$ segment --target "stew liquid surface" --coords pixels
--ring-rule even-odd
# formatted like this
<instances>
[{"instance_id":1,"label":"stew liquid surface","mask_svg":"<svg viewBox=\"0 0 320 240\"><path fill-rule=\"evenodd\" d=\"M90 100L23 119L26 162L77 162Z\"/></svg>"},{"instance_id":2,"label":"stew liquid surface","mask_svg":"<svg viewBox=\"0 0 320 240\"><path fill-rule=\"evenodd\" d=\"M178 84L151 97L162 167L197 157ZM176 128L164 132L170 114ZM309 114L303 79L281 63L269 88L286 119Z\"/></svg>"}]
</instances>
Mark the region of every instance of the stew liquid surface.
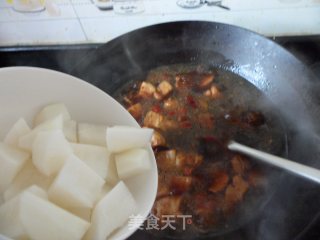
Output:
<instances>
[{"instance_id":1,"label":"stew liquid surface","mask_svg":"<svg viewBox=\"0 0 320 240\"><path fill-rule=\"evenodd\" d=\"M259 165L245 156L229 151L226 146L230 140L235 139L242 143L251 145L262 150L274 153L280 149L279 130L269 110L268 102L259 90L242 78L230 72L220 69L201 66L179 65L161 67L151 70L144 79L133 79L117 94L117 98L128 110L132 114L142 127L149 127L155 130L152 142L152 146L156 157L159 174L159 183L157 197L151 213L158 218L159 228L163 227L166 221L160 221L167 215L173 216L176 220L175 225L176 229L166 229L166 234L174 236L180 232L198 234L204 234L230 228L242 221L256 209L267 196L269 180L266 166ZM182 217L187 215L189 220L183 223Z\"/></svg>"}]
</instances>

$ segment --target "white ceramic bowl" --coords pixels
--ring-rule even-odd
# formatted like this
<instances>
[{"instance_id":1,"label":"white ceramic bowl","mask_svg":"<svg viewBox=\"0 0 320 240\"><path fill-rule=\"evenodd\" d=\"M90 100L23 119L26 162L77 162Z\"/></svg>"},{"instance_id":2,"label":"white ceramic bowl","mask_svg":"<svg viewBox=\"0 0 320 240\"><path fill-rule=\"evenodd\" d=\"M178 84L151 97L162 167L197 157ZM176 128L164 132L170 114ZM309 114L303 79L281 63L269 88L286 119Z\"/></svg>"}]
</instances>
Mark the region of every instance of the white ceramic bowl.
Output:
<instances>
[{"instance_id":1,"label":"white ceramic bowl","mask_svg":"<svg viewBox=\"0 0 320 240\"><path fill-rule=\"evenodd\" d=\"M50 103L59 102L65 103L73 119L80 121L100 124L113 125L125 125L138 127L139 125L129 113L116 101L111 97L91 84L69 75L55 71L39 68L21 67L0 68L0 107L1 111L0 118L0 138L3 139L6 133L16 120L23 116L31 126L33 115L44 106ZM131 179L125 183L131 191L138 205L138 212L141 216L146 217L150 211L155 200L157 189L157 171L156 162L151 147L149 149L152 159L152 170L147 173ZM126 224L113 235L111 239L124 239L130 236L136 229L132 229Z\"/></svg>"}]
</instances>

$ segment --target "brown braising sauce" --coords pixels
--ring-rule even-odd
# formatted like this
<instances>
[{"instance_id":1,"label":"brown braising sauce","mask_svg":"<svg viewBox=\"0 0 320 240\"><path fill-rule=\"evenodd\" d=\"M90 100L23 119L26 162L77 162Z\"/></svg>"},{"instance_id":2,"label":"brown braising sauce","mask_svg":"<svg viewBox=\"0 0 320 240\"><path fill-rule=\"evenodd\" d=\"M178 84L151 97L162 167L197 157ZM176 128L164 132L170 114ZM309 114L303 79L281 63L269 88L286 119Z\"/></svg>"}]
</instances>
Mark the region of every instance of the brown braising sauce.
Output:
<instances>
[{"instance_id":1,"label":"brown braising sauce","mask_svg":"<svg viewBox=\"0 0 320 240\"><path fill-rule=\"evenodd\" d=\"M119 93L117 98L128 110L132 114L142 127L149 127L155 130L152 142L152 146L156 157L159 174L159 182L157 199L151 212L161 220L163 215L192 215L192 226L186 226L193 231L207 232L218 228L225 227L246 199L259 194L267 184L267 179L262 167L242 155L227 150L226 145L230 139L239 139L255 143L255 147L266 150L271 148L274 141L269 121L265 114L257 106L263 95L252 85L245 80L234 74L224 70L199 66L176 65L157 68L151 71L143 81L132 81Z\"/></svg>"}]
</instances>

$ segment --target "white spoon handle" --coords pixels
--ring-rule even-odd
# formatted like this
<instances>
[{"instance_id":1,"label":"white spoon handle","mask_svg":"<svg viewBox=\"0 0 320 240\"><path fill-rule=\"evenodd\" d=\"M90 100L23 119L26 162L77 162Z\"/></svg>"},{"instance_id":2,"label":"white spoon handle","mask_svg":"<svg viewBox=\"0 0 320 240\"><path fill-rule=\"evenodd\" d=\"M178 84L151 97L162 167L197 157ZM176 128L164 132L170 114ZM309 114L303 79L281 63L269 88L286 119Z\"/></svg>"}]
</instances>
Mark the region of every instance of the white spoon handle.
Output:
<instances>
[{"instance_id":1,"label":"white spoon handle","mask_svg":"<svg viewBox=\"0 0 320 240\"><path fill-rule=\"evenodd\" d=\"M252 157L260 160L264 162L278 167L289 171L298 175L304 177L320 184L320 170L301 164L292 161L279 157L254 149L238 143L233 141L232 141L227 145L230 150L239 152Z\"/></svg>"}]
</instances>

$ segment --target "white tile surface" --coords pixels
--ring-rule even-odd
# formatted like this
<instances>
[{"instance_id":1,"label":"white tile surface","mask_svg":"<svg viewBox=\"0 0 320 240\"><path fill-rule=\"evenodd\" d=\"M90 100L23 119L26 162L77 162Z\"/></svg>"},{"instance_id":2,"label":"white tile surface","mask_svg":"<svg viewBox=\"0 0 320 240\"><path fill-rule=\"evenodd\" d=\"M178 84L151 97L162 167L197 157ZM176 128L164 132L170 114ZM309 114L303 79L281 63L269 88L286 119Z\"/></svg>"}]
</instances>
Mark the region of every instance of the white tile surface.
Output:
<instances>
[{"instance_id":1,"label":"white tile surface","mask_svg":"<svg viewBox=\"0 0 320 240\"><path fill-rule=\"evenodd\" d=\"M0 41L2 45L18 45L31 44L38 45L45 44L76 43L85 43L87 39L80 26L79 22L76 20L59 20L55 21L38 21L30 22L32 21L10 22L0 23Z\"/></svg>"},{"instance_id":2,"label":"white tile surface","mask_svg":"<svg viewBox=\"0 0 320 240\"><path fill-rule=\"evenodd\" d=\"M104 18L100 17L93 19L92 18L82 19L81 21L83 28L91 42L97 41L102 43L110 40L120 35L138 28L158 23L174 21L194 20L213 21L227 23L246 28L271 37L276 36L305 35L310 35L316 32L320 33L320 7L316 8L295 9L294 15L289 9L277 9L261 10L254 13L247 11L243 11L225 14L224 12L202 12L201 14L171 13L149 16L147 22L145 16L132 16L125 18L117 16ZM293 14L293 17L287 17ZM283 32L285 28L287 32Z\"/></svg>"},{"instance_id":3,"label":"white tile surface","mask_svg":"<svg viewBox=\"0 0 320 240\"><path fill-rule=\"evenodd\" d=\"M217 7L204 6L194 9L184 9L176 5L176 0L143 0L144 11L138 14L126 15L117 14L114 10L101 11L89 0L47 0L47 10L39 13L20 13L13 10L11 5L5 0L0 0L0 46L28 44L32 45L90 43L103 43L129 31L142 27L158 23L174 21L194 20L215 21L237 25L260 33L269 36L287 36L320 34L320 0L223 0L223 5L230 6L231 12ZM292 1L292 3L287 3L283 1Z\"/></svg>"},{"instance_id":4,"label":"white tile surface","mask_svg":"<svg viewBox=\"0 0 320 240\"><path fill-rule=\"evenodd\" d=\"M293 12L288 9L275 9L267 11L266 10L248 14L248 12L238 12L233 15L233 24L249 29L253 30L260 33L271 37L280 36L294 36L307 35L320 34L320 7L315 8L301 8L297 9Z\"/></svg>"},{"instance_id":5,"label":"white tile surface","mask_svg":"<svg viewBox=\"0 0 320 240\"><path fill-rule=\"evenodd\" d=\"M58 1L59 2L54 2L53 5L47 6L47 7L46 11L36 12L30 12L24 13L15 11L12 6L4 8L0 8L0 22L4 22L25 21L32 21L32 22L36 21L49 20L47 19L58 20L72 18L76 18L76 15L74 10L73 7L70 2L66 2Z\"/></svg>"},{"instance_id":6,"label":"white tile surface","mask_svg":"<svg viewBox=\"0 0 320 240\"><path fill-rule=\"evenodd\" d=\"M272 9L286 9L303 8L315 6L320 6L320 1L318 0L244 0L223 0L223 4L229 7L233 10L237 11L238 10L258 10L265 9L263 10Z\"/></svg>"},{"instance_id":7,"label":"white tile surface","mask_svg":"<svg viewBox=\"0 0 320 240\"><path fill-rule=\"evenodd\" d=\"M94 17L94 18L98 17L115 16L114 11L106 10L103 11L98 9L90 0L72 0L72 3L74 7L76 13L79 18L87 18Z\"/></svg>"},{"instance_id":8,"label":"white tile surface","mask_svg":"<svg viewBox=\"0 0 320 240\"><path fill-rule=\"evenodd\" d=\"M6 1L8 0L0 0L0 8L4 7L8 7L11 5Z\"/></svg>"}]
</instances>

